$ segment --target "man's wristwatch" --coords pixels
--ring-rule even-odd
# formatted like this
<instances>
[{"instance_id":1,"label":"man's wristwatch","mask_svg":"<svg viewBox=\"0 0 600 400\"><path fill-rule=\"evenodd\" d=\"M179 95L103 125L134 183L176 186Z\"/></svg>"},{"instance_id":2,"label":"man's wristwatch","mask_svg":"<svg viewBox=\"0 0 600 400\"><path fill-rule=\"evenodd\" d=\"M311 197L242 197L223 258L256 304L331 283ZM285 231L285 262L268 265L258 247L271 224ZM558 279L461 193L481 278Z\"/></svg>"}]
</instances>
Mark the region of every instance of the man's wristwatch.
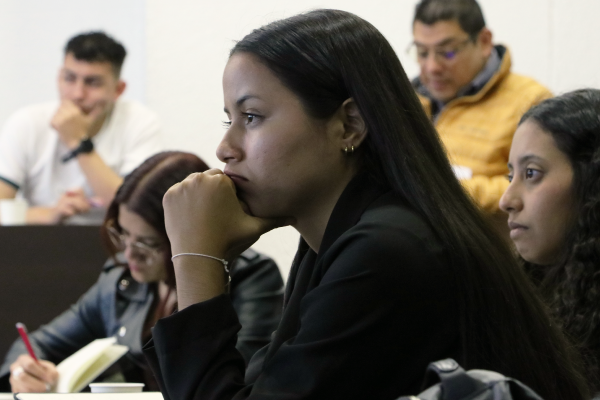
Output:
<instances>
[{"instance_id":1,"label":"man's wristwatch","mask_svg":"<svg viewBox=\"0 0 600 400\"><path fill-rule=\"evenodd\" d=\"M62 162L65 163L76 157L80 154L86 154L91 152L95 149L93 143L90 138L84 137L81 141L78 147L74 149L69 153L62 158Z\"/></svg>"}]
</instances>

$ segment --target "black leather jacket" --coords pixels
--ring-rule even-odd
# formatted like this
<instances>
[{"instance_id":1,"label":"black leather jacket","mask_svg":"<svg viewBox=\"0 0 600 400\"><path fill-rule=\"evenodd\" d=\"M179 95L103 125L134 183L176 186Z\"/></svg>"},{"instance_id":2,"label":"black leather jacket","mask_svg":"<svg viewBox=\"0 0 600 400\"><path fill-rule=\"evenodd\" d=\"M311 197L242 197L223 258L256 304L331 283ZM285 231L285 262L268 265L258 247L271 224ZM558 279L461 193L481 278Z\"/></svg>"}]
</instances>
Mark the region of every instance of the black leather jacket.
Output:
<instances>
[{"instance_id":1,"label":"black leather jacket","mask_svg":"<svg viewBox=\"0 0 600 400\"><path fill-rule=\"evenodd\" d=\"M118 366L126 380L140 382L142 369L147 369L146 361L142 353L142 331L145 319L154 299L154 291L152 285L139 283L133 279L126 268L116 266L111 262L106 264L97 282L68 310L30 335L32 344L39 358L58 363L95 339L116 336L119 343L129 347L129 352L119 361ZM272 332L277 329L281 315L283 296L283 282L276 264L269 258L250 249L243 253L231 266L231 299L242 327L238 334L237 347L247 362L255 352L269 342ZM9 368L19 355L25 354L26 350L21 340L17 340L10 349L0 369L0 391L11 390L8 384Z\"/></svg>"}]
</instances>

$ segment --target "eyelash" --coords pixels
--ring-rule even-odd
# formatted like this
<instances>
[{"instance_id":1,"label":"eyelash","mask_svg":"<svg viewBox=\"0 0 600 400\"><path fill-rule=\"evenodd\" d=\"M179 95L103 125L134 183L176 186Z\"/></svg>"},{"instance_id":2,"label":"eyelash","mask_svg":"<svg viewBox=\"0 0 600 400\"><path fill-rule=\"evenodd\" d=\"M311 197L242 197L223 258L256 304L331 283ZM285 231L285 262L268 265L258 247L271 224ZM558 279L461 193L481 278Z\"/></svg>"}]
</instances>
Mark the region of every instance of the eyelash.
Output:
<instances>
[{"instance_id":1,"label":"eyelash","mask_svg":"<svg viewBox=\"0 0 600 400\"><path fill-rule=\"evenodd\" d=\"M533 168L526 168L525 171L525 179L533 179L535 178L534 174L539 171ZM507 178L508 182L512 182L513 176L512 174L508 174L507 176L506 174L506 180Z\"/></svg>"},{"instance_id":2,"label":"eyelash","mask_svg":"<svg viewBox=\"0 0 600 400\"><path fill-rule=\"evenodd\" d=\"M248 125L257 122L256 120L260 118L261 118L261 116L253 113L241 113L242 115L246 120L245 124ZM231 119L228 121L222 121L223 126L227 129L231 127L232 123Z\"/></svg>"},{"instance_id":3,"label":"eyelash","mask_svg":"<svg viewBox=\"0 0 600 400\"><path fill-rule=\"evenodd\" d=\"M525 171L525 175L526 179L533 179L534 177L534 173L537 172L535 169L531 168L527 168ZM529 176L530 175L532 176Z\"/></svg>"},{"instance_id":4,"label":"eyelash","mask_svg":"<svg viewBox=\"0 0 600 400\"><path fill-rule=\"evenodd\" d=\"M246 125L253 123L255 120L260 118L260 116L256 114L252 113L242 113L242 114L246 119Z\"/></svg>"}]
</instances>

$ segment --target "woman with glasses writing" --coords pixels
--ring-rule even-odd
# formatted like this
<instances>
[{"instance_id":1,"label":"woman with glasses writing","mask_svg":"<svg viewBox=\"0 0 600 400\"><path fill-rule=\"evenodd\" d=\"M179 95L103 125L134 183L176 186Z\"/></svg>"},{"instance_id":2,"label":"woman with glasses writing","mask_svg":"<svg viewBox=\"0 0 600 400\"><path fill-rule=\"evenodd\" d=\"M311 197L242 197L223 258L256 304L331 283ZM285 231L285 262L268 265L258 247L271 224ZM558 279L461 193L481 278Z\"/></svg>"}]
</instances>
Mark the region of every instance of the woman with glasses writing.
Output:
<instances>
[{"instance_id":1,"label":"woman with glasses writing","mask_svg":"<svg viewBox=\"0 0 600 400\"><path fill-rule=\"evenodd\" d=\"M116 336L119 343L129 346L129 353L119 361L118 366L125 380L131 382L144 382L147 389L158 389L140 349L151 334L151 329L158 319L171 314L176 308L177 302L170 244L165 231L162 197L169 188L190 174L208 169L204 162L192 154L180 152L164 152L151 157L126 177L107 213L102 230L102 236L112 256L105 266L98 281L75 305L48 324L31 334L32 345L41 361L37 363L29 356L21 341L17 341L11 348L0 370L0 377L6 385L9 375L12 392L40 392L51 390L59 376L54 365L95 339ZM229 266L231 281L227 276L226 282L241 325L236 346L247 361L256 350L268 342L280 319L283 283L278 268L272 260L251 250L245 252Z\"/></svg>"}]
</instances>

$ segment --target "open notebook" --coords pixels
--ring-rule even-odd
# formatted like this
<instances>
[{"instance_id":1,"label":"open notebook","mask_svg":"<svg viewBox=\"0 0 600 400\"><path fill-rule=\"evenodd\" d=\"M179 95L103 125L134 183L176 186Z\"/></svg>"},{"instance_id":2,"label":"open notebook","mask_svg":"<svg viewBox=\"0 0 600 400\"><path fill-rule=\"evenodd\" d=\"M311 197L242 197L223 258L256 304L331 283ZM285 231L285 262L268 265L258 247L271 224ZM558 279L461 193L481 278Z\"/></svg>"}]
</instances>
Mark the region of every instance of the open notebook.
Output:
<instances>
[{"instance_id":1,"label":"open notebook","mask_svg":"<svg viewBox=\"0 0 600 400\"><path fill-rule=\"evenodd\" d=\"M75 353L56 366L59 373L59 378L55 390L58 393L71 393L80 391L125 354L128 350L127 346L117 344L114 337L102 339L97 339Z\"/></svg>"}]
</instances>

